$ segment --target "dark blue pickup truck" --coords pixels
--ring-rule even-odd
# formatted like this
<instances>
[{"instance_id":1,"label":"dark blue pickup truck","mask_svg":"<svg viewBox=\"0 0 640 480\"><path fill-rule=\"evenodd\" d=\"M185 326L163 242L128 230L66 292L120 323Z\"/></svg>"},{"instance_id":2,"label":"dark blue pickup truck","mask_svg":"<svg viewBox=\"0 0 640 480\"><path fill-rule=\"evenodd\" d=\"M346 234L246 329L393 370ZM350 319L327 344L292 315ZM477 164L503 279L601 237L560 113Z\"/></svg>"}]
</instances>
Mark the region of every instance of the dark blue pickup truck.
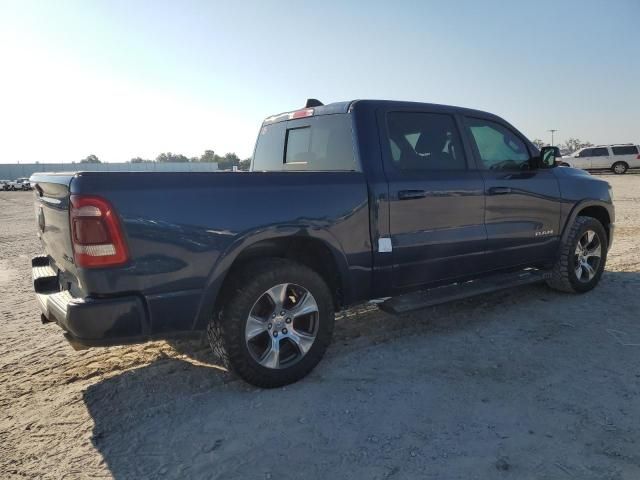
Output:
<instances>
[{"instance_id":1,"label":"dark blue pickup truck","mask_svg":"<svg viewBox=\"0 0 640 480\"><path fill-rule=\"evenodd\" d=\"M514 127L494 114L464 108L409 102L362 100L325 105L310 99L305 108L266 118L259 132L250 172L181 173L107 172L45 173L32 175L38 230L45 252L32 260L34 285L44 321L56 322L75 346L111 345L207 332L210 343L228 367L250 383L268 388L302 379L318 363L331 341L335 311L375 298L383 310L396 313L512 286L544 281L553 288L568 292L587 292L599 282L613 237L614 211L609 184L577 169L556 167L557 148L547 146L540 151Z\"/></svg>"}]
</instances>

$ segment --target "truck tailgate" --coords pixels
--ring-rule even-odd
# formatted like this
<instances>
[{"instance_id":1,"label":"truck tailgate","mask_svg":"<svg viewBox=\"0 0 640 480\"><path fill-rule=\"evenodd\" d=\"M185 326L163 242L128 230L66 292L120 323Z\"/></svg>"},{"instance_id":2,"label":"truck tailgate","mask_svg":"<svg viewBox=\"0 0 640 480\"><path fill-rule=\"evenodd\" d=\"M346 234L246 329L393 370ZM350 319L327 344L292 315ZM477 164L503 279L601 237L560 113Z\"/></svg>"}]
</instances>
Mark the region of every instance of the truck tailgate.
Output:
<instances>
[{"instance_id":1,"label":"truck tailgate","mask_svg":"<svg viewBox=\"0 0 640 480\"><path fill-rule=\"evenodd\" d=\"M35 212L38 235L40 239L45 253L51 260L52 266L61 271L61 274L70 274L75 281L76 270L73 260L73 251L69 221L69 187L74 174L36 174L31 177L31 182L34 187L35 199Z\"/></svg>"}]
</instances>

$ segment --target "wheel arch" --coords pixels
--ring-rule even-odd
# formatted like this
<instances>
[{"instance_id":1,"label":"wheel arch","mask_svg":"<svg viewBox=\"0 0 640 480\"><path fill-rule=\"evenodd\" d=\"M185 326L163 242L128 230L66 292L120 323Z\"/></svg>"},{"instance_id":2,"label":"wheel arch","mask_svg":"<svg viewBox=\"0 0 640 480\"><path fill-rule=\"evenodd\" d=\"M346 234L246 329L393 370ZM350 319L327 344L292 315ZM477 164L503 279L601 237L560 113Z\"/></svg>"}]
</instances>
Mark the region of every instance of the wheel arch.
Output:
<instances>
[{"instance_id":1,"label":"wheel arch","mask_svg":"<svg viewBox=\"0 0 640 480\"><path fill-rule=\"evenodd\" d=\"M624 160L617 160L612 163L610 169L615 172L615 167L617 164L621 164L625 165L625 173L630 167L630 166L628 162Z\"/></svg>"},{"instance_id":2,"label":"wheel arch","mask_svg":"<svg viewBox=\"0 0 640 480\"><path fill-rule=\"evenodd\" d=\"M193 330L201 330L205 328L212 315L221 305L221 294L232 278L234 271L251 263L251 261L268 258L285 258L304 264L319 274L330 288L336 310L350 301L351 289L348 279L349 270L347 259L337 239L328 230L306 227L281 227L251 232L234 242L217 260L207 280L204 291L193 326Z\"/></svg>"},{"instance_id":3,"label":"wheel arch","mask_svg":"<svg viewBox=\"0 0 640 480\"><path fill-rule=\"evenodd\" d=\"M610 245L611 241L611 228L614 217L612 207L610 204L604 202L593 200L585 200L578 203L573 209L564 225L562 237L562 244L566 241L570 231L570 227L578 216L586 216L594 218L601 223L607 235L607 240Z\"/></svg>"}]
</instances>

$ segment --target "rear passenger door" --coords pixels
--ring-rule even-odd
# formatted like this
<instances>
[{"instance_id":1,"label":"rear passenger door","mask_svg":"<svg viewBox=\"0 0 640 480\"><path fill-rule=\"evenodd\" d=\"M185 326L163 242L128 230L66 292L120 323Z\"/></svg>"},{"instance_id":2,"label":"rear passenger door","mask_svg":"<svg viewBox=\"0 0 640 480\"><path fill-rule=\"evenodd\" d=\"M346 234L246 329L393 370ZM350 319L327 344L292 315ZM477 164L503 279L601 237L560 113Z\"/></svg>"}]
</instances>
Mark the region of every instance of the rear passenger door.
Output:
<instances>
[{"instance_id":1,"label":"rear passenger door","mask_svg":"<svg viewBox=\"0 0 640 480\"><path fill-rule=\"evenodd\" d=\"M395 289L402 289L475 274L482 271L486 237L484 222L484 205L483 180L480 172L470 168L461 139L460 127L453 115L438 112L403 110L380 113L383 163L389 190L390 236L393 260L392 284Z\"/></svg>"},{"instance_id":2,"label":"rear passenger door","mask_svg":"<svg viewBox=\"0 0 640 480\"><path fill-rule=\"evenodd\" d=\"M612 167L613 161L608 148L606 147L596 147L592 149L591 156L591 169L608 169Z\"/></svg>"},{"instance_id":3,"label":"rear passenger door","mask_svg":"<svg viewBox=\"0 0 640 480\"><path fill-rule=\"evenodd\" d=\"M487 232L487 260L491 269L499 269L548 263L555 257L560 236L560 213L561 207L559 185L552 169L540 169L535 166L532 153L522 136L509 125L494 118L466 117L465 121L478 167L482 170L486 198L485 207L485 224Z\"/></svg>"}]
</instances>

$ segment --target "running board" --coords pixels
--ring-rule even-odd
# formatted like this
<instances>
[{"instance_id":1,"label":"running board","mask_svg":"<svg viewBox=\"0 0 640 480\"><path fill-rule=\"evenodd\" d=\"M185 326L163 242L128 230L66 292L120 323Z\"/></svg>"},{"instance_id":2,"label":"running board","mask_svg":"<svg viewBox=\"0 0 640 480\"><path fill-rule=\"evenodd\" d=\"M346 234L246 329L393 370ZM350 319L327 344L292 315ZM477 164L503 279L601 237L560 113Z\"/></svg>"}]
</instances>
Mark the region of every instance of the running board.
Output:
<instances>
[{"instance_id":1,"label":"running board","mask_svg":"<svg viewBox=\"0 0 640 480\"><path fill-rule=\"evenodd\" d=\"M456 283L393 297L379 304L379 308L387 313L399 314L457 300L519 286L540 282L551 277L551 271L530 269L512 273L500 274L460 283Z\"/></svg>"}]
</instances>

